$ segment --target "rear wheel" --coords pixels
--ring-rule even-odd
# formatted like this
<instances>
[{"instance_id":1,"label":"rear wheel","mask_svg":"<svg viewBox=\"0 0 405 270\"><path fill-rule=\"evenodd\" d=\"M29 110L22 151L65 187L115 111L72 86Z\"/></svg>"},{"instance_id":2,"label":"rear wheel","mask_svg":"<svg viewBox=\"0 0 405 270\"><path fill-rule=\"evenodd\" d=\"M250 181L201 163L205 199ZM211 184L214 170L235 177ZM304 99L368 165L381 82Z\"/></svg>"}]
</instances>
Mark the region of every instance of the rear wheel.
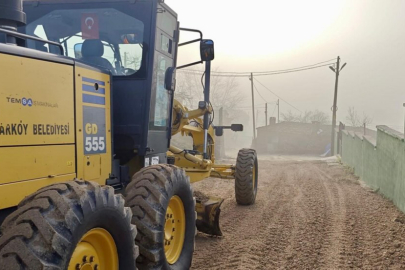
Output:
<instances>
[{"instance_id":1,"label":"rear wheel","mask_svg":"<svg viewBox=\"0 0 405 270\"><path fill-rule=\"evenodd\" d=\"M135 174L131 182L126 189L126 205L132 208L133 214L133 223L138 227L138 234L136 239L136 243L140 248L140 255L137 261L138 268L143 269L177 269L181 270L190 268L194 249L195 225L195 203L190 183L188 178L183 170L174 166L168 165L155 165L143 169L139 172Z\"/></svg>"},{"instance_id":2,"label":"rear wheel","mask_svg":"<svg viewBox=\"0 0 405 270\"><path fill-rule=\"evenodd\" d=\"M101 187L95 183L83 181L72 181L48 186L31 195L23 200L16 211L8 216L1 226L2 234L0 241L0 269L59 269L78 270L107 269L111 270L126 269L136 269L135 262L138 252L134 242L136 234L136 227L130 223L132 214L129 208L124 207L124 200L121 195L115 195L113 188L107 186Z\"/></svg>"},{"instance_id":3,"label":"rear wheel","mask_svg":"<svg viewBox=\"0 0 405 270\"><path fill-rule=\"evenodd\" d=\"M258 163L256 151L253 149L241 149L238 154L236 165L235 174L235 195L237 203L241 205L251 205L255 203L257 193L258 181Z\"/></svg>"}]
</instances>

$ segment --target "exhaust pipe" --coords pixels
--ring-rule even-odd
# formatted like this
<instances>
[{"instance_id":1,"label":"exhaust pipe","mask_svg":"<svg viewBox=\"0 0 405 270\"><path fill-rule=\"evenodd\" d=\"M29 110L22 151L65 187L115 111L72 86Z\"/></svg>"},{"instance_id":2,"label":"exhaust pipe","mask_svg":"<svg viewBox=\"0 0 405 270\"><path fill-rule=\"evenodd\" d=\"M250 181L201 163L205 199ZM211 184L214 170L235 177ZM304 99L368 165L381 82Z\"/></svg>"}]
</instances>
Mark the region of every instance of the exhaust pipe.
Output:
<instances>
[{"instance_id":1,"label":"exhaust pipe","mask_svg":"<svg viewBox=\"0 0 405 270\"><path fill-rule=\"evenodd\" d=\"M13 31L17 31L17 27L22 26L26 24L26 15L23 11L23 0L0 0L0 28ZM3 41L6 43L16 44L16 38L12 36L8 35L4 35Z\"/></svg>"}]
</instances>

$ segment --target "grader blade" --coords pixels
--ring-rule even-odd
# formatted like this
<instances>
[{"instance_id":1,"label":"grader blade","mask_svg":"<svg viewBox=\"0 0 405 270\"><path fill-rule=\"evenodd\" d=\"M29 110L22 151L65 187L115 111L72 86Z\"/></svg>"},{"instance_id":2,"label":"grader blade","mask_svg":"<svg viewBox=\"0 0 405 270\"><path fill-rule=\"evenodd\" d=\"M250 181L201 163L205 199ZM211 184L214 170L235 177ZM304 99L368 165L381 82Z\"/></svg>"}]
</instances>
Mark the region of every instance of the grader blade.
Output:
<instances>
[{"instance_id":1,"label":"grader blade","mask_svg":"<svg viewBox=\"0 0 405 270\"><path fill-rule=\"evenodd\" d=\"M201 199L197 197L196 200L196 205L197 219L196 224L198 231L208 234L218 236L223 236L219 225L220 207L224 200L220 198L210 197Z\"/></svg>"}]
</instances>

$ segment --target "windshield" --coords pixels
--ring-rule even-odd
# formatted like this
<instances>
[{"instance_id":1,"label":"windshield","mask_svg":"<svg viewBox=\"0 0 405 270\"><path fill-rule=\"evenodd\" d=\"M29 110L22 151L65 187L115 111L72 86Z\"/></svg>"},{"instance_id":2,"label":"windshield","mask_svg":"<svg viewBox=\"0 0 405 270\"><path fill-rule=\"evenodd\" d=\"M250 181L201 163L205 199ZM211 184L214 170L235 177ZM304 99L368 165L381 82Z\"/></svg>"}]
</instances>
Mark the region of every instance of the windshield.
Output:
<instances>
[{"instance_id":1,"label":"windshield","mask_svg":"<svg viewBox=\"0 0 405 270\"><path fill-rule=\"evenodd\" d=\"M36 36L45 39L60 42L64 47L65 51L65 55L79 60L93 66L110 70L113 75L117 75L126 76L135 74L141 70L145 44L144 39L144 23L141 21L124 13L112 8L101 8L99 9L75 9L55 10L36 20L28 24L26 28L27 34ZM52 52L48 45L33 41L28 41L28 47L43 51Z\"/></svg>"}]
</instances>

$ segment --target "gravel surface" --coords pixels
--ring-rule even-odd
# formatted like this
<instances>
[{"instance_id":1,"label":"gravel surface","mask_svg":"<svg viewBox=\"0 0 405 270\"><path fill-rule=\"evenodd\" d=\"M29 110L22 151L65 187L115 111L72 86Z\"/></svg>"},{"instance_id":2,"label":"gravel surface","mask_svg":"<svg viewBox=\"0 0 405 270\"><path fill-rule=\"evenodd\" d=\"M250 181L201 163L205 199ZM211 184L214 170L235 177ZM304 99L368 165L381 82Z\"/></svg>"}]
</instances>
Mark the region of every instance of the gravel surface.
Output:
<instances>
[{"instance_id":1,"label":"gravel surface","mask_svg":"<svg viewBox=\"0 0 405 270\"><path fill-rule=\"evenodd\" d=\"M232 180L208 179L193 185L194 189L207 194L224 198L221 215L221 226L224 237L212 237L199 233L196 237L196 250L194 254L192 269L345 269L355 268L368 269L405 269L405 216L390 201L360 185L358 179L342 166L329 161L283 158L264 158L260 161L259 155L259 189L255 206L238 206L235 201L234 192L234 184Z\"/></svg>"}]
</instances>

